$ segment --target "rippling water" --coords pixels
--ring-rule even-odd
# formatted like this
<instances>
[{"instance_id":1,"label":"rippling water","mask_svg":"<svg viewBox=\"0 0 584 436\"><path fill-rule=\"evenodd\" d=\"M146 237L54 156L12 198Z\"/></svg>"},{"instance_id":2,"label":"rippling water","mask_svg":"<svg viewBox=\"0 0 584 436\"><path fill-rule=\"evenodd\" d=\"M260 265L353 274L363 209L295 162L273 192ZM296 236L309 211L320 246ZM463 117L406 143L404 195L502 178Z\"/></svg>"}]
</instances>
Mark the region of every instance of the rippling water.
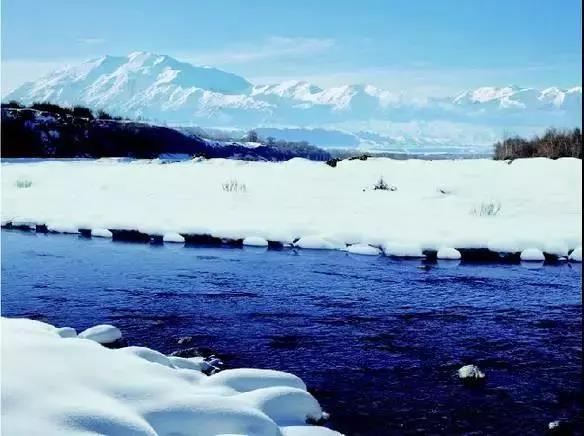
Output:
<instances>
[{"instance_id":1,"label":"rippling water","mask_svg":"<svg viewBox=\"0 0 584 436\"><path fill-rule=\"evenodd\" d=\"M580 265L533 267L507 265L463 264L443 262L429 268L420 268L421 262L351 255L342 252L186 247L175 245L154 246L68 236L2 231L2 315L23 316L81 329L103 322L118 325L131 344L149 346L167 353L181 349L177 342L182 336L193 336L193 345L210 348L225 358L229 367L253 366L291 371L303 378L331 417L329 426L352 435L424 434L543 434L550 420L568 419L580 435L582 423L582 310ZM477 363L488 376L485 385L469 389L456 378L456 369L465 363Z\"/></svg>"}]
</instances>

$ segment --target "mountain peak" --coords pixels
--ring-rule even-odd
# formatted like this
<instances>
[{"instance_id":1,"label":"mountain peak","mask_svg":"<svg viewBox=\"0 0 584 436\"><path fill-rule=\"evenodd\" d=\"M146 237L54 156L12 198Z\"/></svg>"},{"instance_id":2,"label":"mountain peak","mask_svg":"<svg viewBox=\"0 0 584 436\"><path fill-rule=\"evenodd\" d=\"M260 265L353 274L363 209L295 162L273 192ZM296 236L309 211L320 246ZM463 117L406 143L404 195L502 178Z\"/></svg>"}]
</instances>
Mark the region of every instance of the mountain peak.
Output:
<instances>
[{"instance_id":1,"label":"mountain peak","mask_svg":"<svg viewBox=\"0 0 584 436\"><path fill-rule=\"evenodd\" d=\"M6 101L17 100L25 104L40 101L47 101L63 105L84 105L96 109L104 109L114 114L176 123L196 124L205 127L251 128L261 126L337 128L350 131L376 125L379 132L392 129L392 124L410 125L417 132L416 124L432 126L441 123L463 125L460 129L467 129L469 125L488 125L495 129L505 129L524 126L548 126L552 122L558 127L571 127L581 125L581 86L567 90L554 87L541 90L516 86L484 86L466 91L455 98L429 99L422 104L396 93L368 84L346 84L323 89L309 82L301 80L290 80L268 85L253 85L243 77L211 67L192 65L169 56L143 51L137 51L125 56L103 56L69 68L62 69L21 87L5 97ZM443 135L443 126L449 124L441 124L441 128L427 127L438 135Z\"/></svg>"}]
</instances>

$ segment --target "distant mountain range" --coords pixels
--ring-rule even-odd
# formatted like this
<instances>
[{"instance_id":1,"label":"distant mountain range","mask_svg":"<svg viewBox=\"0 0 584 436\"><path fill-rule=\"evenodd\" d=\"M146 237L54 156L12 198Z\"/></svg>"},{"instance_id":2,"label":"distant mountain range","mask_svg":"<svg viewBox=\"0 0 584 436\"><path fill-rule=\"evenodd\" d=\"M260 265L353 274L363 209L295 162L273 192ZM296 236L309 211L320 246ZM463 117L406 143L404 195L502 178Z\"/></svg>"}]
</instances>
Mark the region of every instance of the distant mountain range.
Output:
<instances>
[{"instance_id":1,"label":"distant mountain range","mask_svg":"<svg viewBox=\"0 0 584 436\"><path fill-rule=\"evenodd\" d=\"M5 96L4 101L17 100L25 104L48 101L63 105L83 105L124 116L177 125L246 130L252 128L268 129L271 135L283 139L297 139L301 136L319 146L355 147L396 151L426 148L488 146L505 134L537 134L547 127L573 127L582 125L582 86L565 89L554 87L541 90L514 86L502 87L483 87L465 92L453 98L428 98L421 100L407 99L401 94L368 85L347 85L323 89L304 81L290 81L267 85L254 85L244 78L218 69L191 65L168 56L136 51L127 57L106 56L54 72L34 82L27 83Z\"/></svg>"}]
</instances>

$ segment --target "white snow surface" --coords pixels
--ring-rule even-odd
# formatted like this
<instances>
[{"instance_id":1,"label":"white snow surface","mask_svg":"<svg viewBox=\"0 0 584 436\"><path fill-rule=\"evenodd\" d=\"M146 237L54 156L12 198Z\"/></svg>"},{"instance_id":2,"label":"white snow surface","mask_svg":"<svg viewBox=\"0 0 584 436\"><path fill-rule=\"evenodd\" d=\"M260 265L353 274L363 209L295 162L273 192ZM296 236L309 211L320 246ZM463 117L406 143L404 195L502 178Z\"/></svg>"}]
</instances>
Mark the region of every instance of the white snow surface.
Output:
<instances>
[{"instance_id":1,"label":"white snow surface","mask_svg":"<svg viewBox=\"0 0 584 436\"><path fill-rule=\"evenodd\" d=\"M334 169L322 163L298 159L278 163L237 161L218 159L159 164L148 161L121 162L113 160L69 162L2 163L2 222L45 224L50 228L134 229L151 234L206 234L221 238L244 239L258 236L302 248L345 249L347 245L364 244L384 248L386 254L419 256L422 250L437 250L442 247L463 248L488 248L494 251L517 253L529 248L566 254L582 245L582 163L576 159L527 159L508 162L483 160L432 161L371 158L366 161L342 161ZM486 201L495 201L502 206L497 216L478 216L471 212ZM223 192L222 182L232 180L245 180L247 192ZM399 189L393 192L371 190L380 176ZM15 182L24 173L34 183L28 189L17 189ZM439 186L449 186L450 195L438 193Z\"/></svg>"},{"instance_id":2,"label":"white snow surface","mask_svg":"<svg viewBox=\"0 0 584 436\"><path fill-rule=\"evenodd\" d=\"M19 435L43 434L47 436L92 434L127 435L184 435L211 436L223 434L265 436L331 436L340 434L326 428L306 425L307 419L321 419L324 413L300 379L290 374L268 370L245 369L227 370L209 377L198 370L174 364L173 360L155 351L140 347L112 350L88 340L60 337L55 327L38 321L2 318L2 434Z\"/></svg>"}]
</instances>

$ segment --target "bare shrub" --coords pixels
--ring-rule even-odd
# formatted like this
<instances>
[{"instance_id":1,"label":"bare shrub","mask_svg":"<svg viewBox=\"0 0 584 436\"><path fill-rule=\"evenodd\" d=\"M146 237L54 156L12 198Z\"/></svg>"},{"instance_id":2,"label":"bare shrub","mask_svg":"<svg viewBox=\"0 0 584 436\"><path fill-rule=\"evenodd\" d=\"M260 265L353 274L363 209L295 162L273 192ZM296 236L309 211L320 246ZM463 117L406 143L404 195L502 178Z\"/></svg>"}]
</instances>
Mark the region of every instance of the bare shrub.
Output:
<instances>
[{"instance_id":1,"label":"bare shrub","mask_svg":"<svg viewBox=\"0 0 584 436\"><path fill-rule=\"evenodd\" d=\"M33 183L31 180L24 178L21 178L17 179L15 184L18 189L24 189L29 188L31 187Z\"/></svg>"},{"instance_id":2,"label":"bare shrub","mask_svg":"<svg viewBox=\"0 0 584 436\"><path fill-rule=\"evenodd\" d=\"M380 177L373 187L374 190L397 191L397 187L387 184L383 178L384 177Z\"/></svg>"},{"instance_id":3,"label":"bare shrub","mask_svg":"<svg viewBox=\"0 0 584 436\"><path fill-rule=\"evenodd\" d=\"M487 202L483 202L479 205L476 206L471 209L471 214L473 215L482 217L495 216L501 211L501 203L494 201Z\"/></svg>"},{"instance_id":4,"label":"bare shrub","mask_svg":"<svg viewBox=\"0 0 584 436\"><path fill-rule=\"evenodd\" d=\"M247 188L245 183L241 183L235 179L230 179L232 180L227 181L222 184L222 190L225 192L247 192Z\"/></svg>"}]
</instances>

